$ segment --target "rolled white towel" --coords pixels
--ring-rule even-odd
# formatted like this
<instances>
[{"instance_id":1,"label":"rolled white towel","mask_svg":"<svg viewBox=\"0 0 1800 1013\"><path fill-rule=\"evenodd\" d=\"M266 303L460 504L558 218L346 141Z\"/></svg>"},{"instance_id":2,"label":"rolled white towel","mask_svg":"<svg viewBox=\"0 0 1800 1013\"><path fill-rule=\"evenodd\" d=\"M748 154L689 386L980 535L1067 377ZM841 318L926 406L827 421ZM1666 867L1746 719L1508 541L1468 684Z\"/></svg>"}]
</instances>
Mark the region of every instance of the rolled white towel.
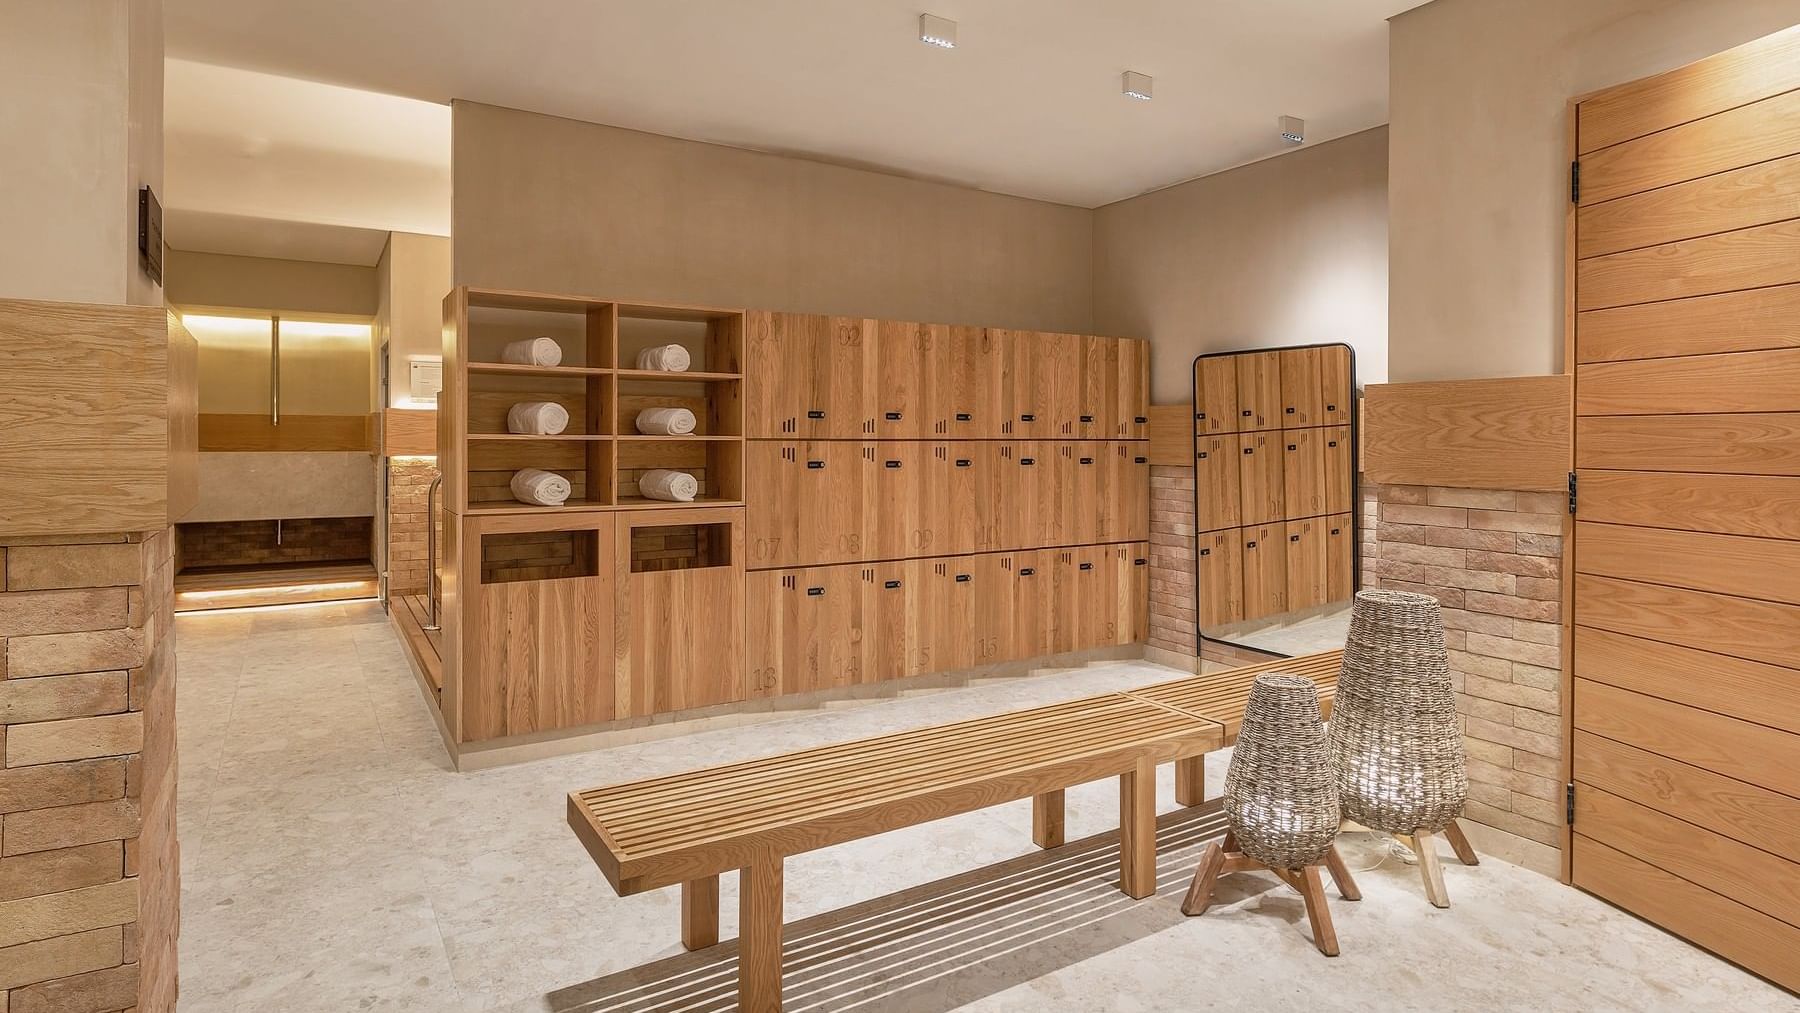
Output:
<instances>
[{"instance_id":1,"label":"rolled white towel","mask_svg":"<svg viewBox=\"0 0 1800 1013\"><path fill-rule=\"evenodd\" d=\"M666 344L641 350L637 359L637 369L676 372L687 371L691 364L690 352L681 344Z\"/></svg>"},{"instance_id":2,"label":"rolled white towel","mask_svg":"<svg viewBox=\"0 0 1800 1013\"><path fill-rule=\"evenodd\" d=\"M516 364L538 366L558 366L562 360L562 349L556 341L548 337L541 336L509 343L503 348L501 358L503 362Z\"/></svg>"},{"instance_id":3,"label":"rolled white towel","mask_svg":"<svg viewBox=\"0 0 1800 1013\"><path fill-rule=\"evenodd\" d=\"M568 479L558 474L534 468L526 468L515 473L509 485L516 499L524 503L546 506L561 506L569 497L573 488Z\"/></svg>"},{"instance_id":4,"label":"rolled white towel","mask_svg":"<svg viewBox=\"0 0 1800 1013\"><path fill-rule=\"evenodd\" d=\"M697 497L699 490L698 480L692 475L684 472L656 468L643 474L638 481L639 490L644 497L657 500L679 502L691 502Z\"/></svg>"},{"instance_id":5,"label":"rolled white towel","mask_svg":"<svg viewBox=\"0 0 1800 1013\"><path fill-rule=\"evenodd\" d=\"M696 417L690 409L678 407L662 407L646 409L639 412L635 420L636 427L641 434L650 435L687 435L693 433L696 427Z\"/></svg>"},{"instance_id":6,"label":"rolled white towel","mask_svg":"<svg viewBox=\"0 0 1800 1013\"><path fill-rule=\"evenodd\" d=\"M508 410L507 426L509 433L527 435L558 435L564 431L569 421L569 413L565 407L555 402L534 401L515 404Z\"/></svg>"}]
</instances>

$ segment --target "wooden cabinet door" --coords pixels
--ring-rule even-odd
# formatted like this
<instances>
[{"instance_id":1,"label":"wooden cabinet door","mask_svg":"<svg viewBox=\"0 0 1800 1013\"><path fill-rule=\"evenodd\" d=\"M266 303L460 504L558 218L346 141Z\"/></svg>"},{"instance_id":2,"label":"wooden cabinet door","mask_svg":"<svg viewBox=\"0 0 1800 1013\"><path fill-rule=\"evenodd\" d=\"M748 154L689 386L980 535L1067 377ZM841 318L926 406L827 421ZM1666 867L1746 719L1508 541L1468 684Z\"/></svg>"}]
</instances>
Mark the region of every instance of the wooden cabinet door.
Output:
<instances>
[{"instance_id":1,"label":"wooden cabinet door","mask_svg":"<svg viewBox=\"0 0 1800 1013\"><path fill-rule=\"evenodd\" d=\"M1016 592L1012 553L987 553L966 558L959 563L970 568L966 572L972 579L965 584L972 589L971 598L974 604L973 664L977 666L994 664L1020 657L1013 639L1014 618L1016 610Z\"/></svg>"},{"instance_id":2,"label":"wooden cabinet door","mask_svg":"<svg viewBox=\"0 0 1800 1013\"><path fill-rule=\"evenodd\" d=\"M1328 586L1328 520L1323 517L1287 521L1286 526L1286 571L1287 607L1291 610L1302 610L1322 605L1330 600Z\"/></svg>"},{"instance_id":3,"label":"wooden cabinet door","mask_svg":"<svg viewBox=\"0 0 1800 1013\"><path fill-rule=\"evenodd\" d=\"M863 682L864 636L858 566L852 565L808 567L790 573L782 589L788 604L784 618L781 680L783 694L838 688Z\"/></svg>"},{"instance_id":4,"label":"wooden cabinet door","mask_svg":"<svg viewBox=\"0 0 1800 1013\"><path fill-rule=\"evenodd\" d=\"M1197 613L1201 631L1241 621L1244 617L1243 534L1237 528L1200 533L1196 541L1196 560L1198 596Z\"/></svg>"},{"instance_id":5,"label":"wooden cabinet door","mask_svg":"<svg viewBox=\"0 0 1800 1013\"><path fill-rule=\"evenodd\" d=\"M1150 347L1147 341L1140 339L1115 339L1119 355L1118 401L1116 435L1128 439L1148 439L1149 392L1149 369Z\"/></svg>"},{"instance_id":6,"label":"wooden cabinet door","mask_svg":"<svg viewBox=\"0 0 1800 1013\"><path fill-rule=\"evenodd\" d=\"M1336 602L1351 599L1355 593L1355 558L1359 545L1352 513L1340 513L1327 517L1327 548L1326 565L1327 601Z\"/></svg>"},{"instance_id":7,"label":"wooden cabinet door","mask_svg":"<svg viewBox=\"0 0 1800 1013\"><path fill-rule=\"evenodd\" d=\"M611 550L617 590L614 626L618 634L615 658L621 717L675 712L747 699L749 692L744 668L745 622L743 553L745 533L741 512L727 508L692 508L618 513Z\"/></svg>"},{"instance_id":8,"label":"wooden cabinet door","mask_svg":"<svg viewBox=\"0 0 1800 1013\"><path fill-rule=\"evenodd\" d=\"M1082 352L1080 368L1081 394L1078 409L1076 436L1082 439L1113 439L1122 432L1120 428L1126 410L1122 405L1122 341L1096 336L1085 336L1080 339Z\"/></svg>"},{"instance_id":9,"label":"wooden cabinet door","mask_svg":"<svg viewBox=\"0 0 1800 1013\"><path fill-rule=\"evenodd\" d=\"M463 742L602 723L618 718L613 639L615 582L610 570L610 553L602 553L601 576L483 583L463 601L474 606L465 621L466 639L460 698Z\"/></svg>"},{"instance_id":10,"label":"wooden cabinet door","mask_svg":"<svg viewBox=\"0 0 1800 1013\"><path fill-rule=\"evenodd\" d=\"M1239 432L1246 427L1241 424L1238 396L1238 371L1235 355L1215 355L1198 358L1195 363L1195 434L1200 436Z\"/></svg>"},{"instance_id":11,"label":"wooden cabinet door","mask_svg":"<svg viewBox=\"0 0 1800 1013\"><path fill-rule=\"evenodd\" d=\"M948 557L907 561L906 567L913 613L911 643L918 674L961 670L975 665L976 600L972 557Z\"/></svg>"},{"instance_id":12,"label":"wooden cabinet door","mask_svg":"<svg viewBox=\"0 0 1800 1013\"><path fill-rule=\"evenodd\" d=\"M1049 570L1053 552L1030 550L1007 554L1013 579L1012 610L1013 622L1011 640L1014 658L1035 658L1049 653L1053 633L1054 615L1053 579Z\"/></svg>"},{"instance_id":13,"label":"wooden cabinet door","mask_svg":"<svg viewBox=\"0 0 1800 1013\"><path fill-rule=\"evenodd\" d=\"M1051 438L1074 435L1077 427L1082 340L1080 336L1047 332L1010 330L989 332L1003 335L1009 367L1002 393L1004 414L1003 430L1006 435L1022 438Z\"/></svg>"},{"instance_id":14,"label":"wooden cabinet door","mask_svg":"<svg viewBox=\"0 0 1800 1013\"><path fill-rule=\"evenodd\" d=\"M934 411L946 417L946 436L959 439L997 438L1002 435L1001 389L1003 380L1004 332L977 327L947 326L947 348L937 387L941 405Z\"/></svg>"},{"instance_id":15,"label":"wooden cabinet door","mask_svg":"<svg viewBox=\"0 0 1800 1013\"><path fill-rule=\"evenodd\" d=\"M1077 650L1080 620L1077 615L1080 590L1078 582L1080 573L1076 552L1073 548L1046 549L1040 554L1047 569L1047 630L1044 654L1064 654Z\"/></svg>"},{"instance_id":16,"label":"wooden cabinet door","mask_svg":"<svg viewBox=\"0 0 1800 1013\"><path fill-rule=\"evenodd\" d=\"M805 330L802 321L814 321L820 329L826 326L826 318L752 311L745 316L744 424L746 436L765 438L793 437L799 434L799 422L810 387L814 348L802 336Z\"/></svg>"},{"instance_id":17,"label":"wooden cabinet door","mask_svg":"<svg viewBox=\"0 0 1800 1013\"><path fill-rule=\"evenodd\" d=\"M801 535L802 442L796 441L766 441L753 440L745 442L745 511L747 534L747 567L760 568L794 565L812 561L804 558Z\"/></svg>"},{"instance_id":18,"label":"wooden cabinet door","mask_svg":"<svg viewBox=\"0 0 1800 1013\"><path fill-rule=\"evenodd\" d=\"M933 411L939 401L935 392L945 337L942 325L881 321L875 323L872 353L868 357L874 365L872 382L865 401L869 410L860 430L862 436L891 439L928 438L938 434Z\"/></svg>"},{"instance_id":19,"label":"wooden cabinet door","mask_svg":"<svg viewBox=\"0 0 1800 1013\"><path fill-rule=\"evenodd\" d=\"M797 445L798 478L795 505L796 521L794 541L798 548L790 562L809 565L860 561L866 557L864 521L864 472L860 458L863 445L852 441L804 441Z\"/></svg>"},{"instance_id":20,"label":"wooden cabinet door","mask_svg":"<svg viewBox=\"0 0 1800 1013\"><path fill-rule=\"evenodd\" d=\"M1242 353L1234 357L1237 373L1238 429L1242 431L1257 431L1281 428L1282 422L1282 393L1280 362L1280 352Z\"/></svg>"},{"instance_id":21,"label":"wooden cabinet door","mask_svg":"<svg viewBox=\"0 0 1800 1013\"><path fill-rule=\"evenodd\" d=\"M913 668L912 618L910 614L907 567L905 562L884 562L858 567L861 594L859 605L863 623L863 662L861 670L862 681L877 682L902 678L916 673Z\"/></svg>"},{"instance_id":22,"label":"wooden cabinet door","mask_svg":"<svg viewBox=\"0 0 1800 1013\"><path fill-rule=\"evenodd\" d=\"M1349 424L1355 394L1352 381L1352 354L1347 346L1335 345L1319 349L1320 402L1321 408L1320 424L1336 426Z\"/></svg>"},{"instance_id":23,"label":"wooden cabinet door","mask_svg":"<svg viewBox=\"0 0 1800 1013\"><path fill-rule=\"evenodd\" d=\"M1278 353L1282 398L1282 416L1279 424L1286 428L1310 427L1323 424L1323 390L1321 376L1321 347L1283 349Z\"/></svg>"},{"instance_id":24,"label":"wooden cabinet door","mask_svg":"<svg viewBox=\"0 0 1800 1013\"><path fill-rule=\"evenodd\" d=\"M1282 433L1246 433L1241 438L1239 447L1241 518L1245 526L1285 519Z\"/></svg>"},{"instance_id":25,"label":"wooden cabinet door","mask_svg":"<svg viewBox=\"0 0 1800 1013\"><path fill-rule=\"evenodd\" d=\"M1035 444L1030 442L997 442L988 445L987 453L995 469L994 481L996 494L993 506L992 525L997 529L995 549L1012 549L1034 545L1039 529L1035 459Z\"/></svg>"},{"instance_id":26,"label":"wooden cabinet door","mask_svg":"<svg viewBox=\"0 0 1800 1013\"><path fill-rule=\"evenodd\" d=\"M901 559L913 554L910 547L921 524L923 509L921 490L925 468L921 459L929 450L929 444L898 441L863 443L860 449L864 501L863 546L865 559Z\"/></svg>"},{"instance_id":27,"label":"wooden cabinet door","mask_svg":"<svg viewBox=\"0 0 1800 1013\"><path fill-rule=\"evenodd\" d=\"M1140 643L1148 639L1149 547L1148 542L1137 542L1116 548L1119 600L1118 610L1119 620L1118 644Z\"/></svg>"},{"instance_id":28,"label":"wooden cabinet door","mask_svg":"<svg viewBox=\"0 0 1800 1013\"><path fill-rule=\"evenodd\" d=\"M1135 441L1112 441L1106 445L1106 458L1111 464L1111 473L1108 477L1111 487L1111 499L1118 517L1112 538L1132 541L1148 539L1149 517L1149 466L1145 444Z\"/></svg>"},{"instance_id":29,"label":"wooden cabinet door","mask_svg":"<svg viewBox=\"0 0 1800 1013\"><path fill-rule=\"evenodd\" d=\"M1084 543L1076 534L1082 523L1075 513L1077 444L1073 441L1045 441L1039 443L1038 472L1037 479L1041 546L1062 546Z\"/></svg>"},{"instance_id":30,"label":"wooden cabinet door","mask_svg":"<svg viewBox=\"0 0 1800 1013\"><path fill-rule=\"evenodd\" d=\"M1104 479L1107 469L1100 456L1107 444L1099 442L1084 442L1070 445L1071 460L1069 469L1072 474L1071 485L1073 489L1071 544L1090 545L1112 540L1116 519L1109 497L1105 495Z\"/></svg>"},{"instance_id":31,"label":"wooden cabinet door","mask_svg":"<svg viewBox=\"0 0 1800 1013\"><path fill-rule=\"evenodd\" d=\"M1115 611L1113 603L1116 599L1110 558L1105 546L1088 545L1067 550L1071 556L1069 582L1057 593L1066 613L1062 623L1070 630L1071 650L1084 650L1111 644L1114 633Z\"/></svg>"},{"instance_id":32,"label":"wooden cabinet door","mask_svg":"<svg viewBox=\"0 0 1800 1013\"><path fill-rule=\"evenodd\" d=\"M984 550L992 539L987 520L993 509L991 484L982 480L992 472L984 444L955 441L937 445L946 449L948 456L948 472L943 481L943 515L939 533L939 540L944 554L965 554Z\"/></svg>"},{"instance_id":33,"label":"wooden cabinet door","mask_svg":"<svg viewBox=\"0 0 1800 1013\"><path fill-rule=\"evenodd\" d=\"M797 584L797 570L772 570L751 571L745 574L745 664L747 697L754 699L772 697L782 693L787 618L793 607L787 588Z\"/></svg>"},{"instance_id":34,"label":"wooden cabinet door","mask_svg":"<svg viewBox=\"0 0 1800 1013\"><path fill-rule=\"evenodd\" d=\"M1240 527L1242 514L1241 489L1240 438L1236 433L1196 437L1195 475L1197 512L1196 525L1198 531L1212 531Z\"/></svg>"},{"instance_id":35,"label":"wooden cabinet door","mask_svg":"<svg viewBox=\"0 0 1800 1013\"><path fill-rule=\"evenodd\" d=\"M1042 336L1046 348L1042 363L1049 369L1047 410L1048 422L1044 435L1056 439L1074 439L1082 436L1083 362L1086 339L1084 335L1047 333Z\"/></svg>"},{"instance_id":36,"label":"wooden cabinet door","mask_svg":"<svg viewBox=\"0 0 1800 1013\"><path fill-rule=\"evenodd\" d=\"M1318 431L1318 437L1323 444L1323 458L1324 508L1326 513L1335 514L1353 510L1354 451L1348 426L1333 426Z\"/></svg>"},{"instance_id":37,"label":"wooden cabinet door","mask_svg":"<svg viewBox=\"0 0 1800 1013\"><path fill-rule=\"evenodd\" d=\"M1280 435L1282 455L1283 510L1288 518L1320 516L1327 512L1325 504L1325 440L1321 437L1325 430L1313 429L1284 430Z\"/></svg>"},{"instance_id":38,"label":"wooden cabinet door","mask_svg":"<svg viewBox=\"0 0 1800 1013\"><path fill-rule=\"evenodd\" d=\"M952 497L956 489L959 472L954 466L956 455L966 450L963 446L944 441L919 444L916 453L920 468L914 483L917 512L908 538L909 556L941 555L963 550L953 547L959 510Z\"/></svg>"},{"instance_id":39,"label":"wooden cabinet door","mask_svg":"<svg viewBox=\"0 0 1800 1013\"><path fill-rule=\"evenodd\" d=\"M1244 619L1249 620L1288 611L1286 588L1286 540L1285 521L1241 528L1244 596Z\"/></svg>"},{"instance_id":40,"label":"wooden cabinet door","mask_svg":"<svg viewBox=\"0 0 1800 1013\"><path fill-rule=\"evenodd\" d=\"M873 393L868 384L871 348L877 321L860 318L835 316L827 318L827 328L821 337L824 346L815 346L810 400L800 420L801 435L845 439L861 436L864 422L871 413L868 400Z\"/></svg>"}]
</instances>

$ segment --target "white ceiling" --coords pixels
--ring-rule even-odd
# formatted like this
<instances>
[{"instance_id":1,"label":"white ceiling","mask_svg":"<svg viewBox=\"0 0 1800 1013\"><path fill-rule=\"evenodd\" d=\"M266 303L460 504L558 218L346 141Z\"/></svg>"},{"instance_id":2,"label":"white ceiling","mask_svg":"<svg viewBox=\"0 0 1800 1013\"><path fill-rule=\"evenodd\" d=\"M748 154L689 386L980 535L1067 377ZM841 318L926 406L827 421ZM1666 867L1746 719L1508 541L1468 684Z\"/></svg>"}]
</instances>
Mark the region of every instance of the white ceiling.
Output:
<instances>
[{"instance_id":1,"label":"white ceiling","mask_svg":"<svg viewBox=\"0 0 1800 1013\"><path fill-rule=\"evenodd\" d=\"M390 108L364 120L346 95L307 99L299 82L236 86L216 64L438 103L462 98L707 141L805 155L1089 207L1281 153L1275 119L1286 113L1306 119L1309 144L1346 135L1387 121L1387 17L1419 5L1416 0L927 0L927 10L960 22L959 48L948 52L916 41L918 5L887 0L379 0L166 0L170 87L170 204L265 217L300 199L310 220L428 232L447 232L447 149L436 133ZM1141 103L1120 95L1120 74L1129 68L1155 77L1155 100ZM442 219L425 213L442 188ZM286 158L294 144L312 153L304 162ZM312 191L330 187L348 191L331 199Z\"/></svg>"},{"instance_id":2,"label":"white ceiling","mask_svg":"<svg viewBox=\"0 0 1800 1013\"><path fill-rule=\"evenodd\" d=\"M164 237L168 247L184 251L362 266L376 266L387 243L389 231L189 210L165 210Z\"/></svg>"}]
</instances>

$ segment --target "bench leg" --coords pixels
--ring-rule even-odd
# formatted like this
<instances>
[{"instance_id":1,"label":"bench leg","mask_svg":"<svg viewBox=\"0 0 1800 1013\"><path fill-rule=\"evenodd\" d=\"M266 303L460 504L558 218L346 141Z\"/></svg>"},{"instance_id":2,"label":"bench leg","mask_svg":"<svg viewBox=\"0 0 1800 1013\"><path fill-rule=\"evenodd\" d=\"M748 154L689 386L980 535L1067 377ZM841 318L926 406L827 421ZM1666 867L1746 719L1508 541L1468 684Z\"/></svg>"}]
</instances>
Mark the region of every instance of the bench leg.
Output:
<instances>
[{"instance_id":1,"label":"bench leg","mask_svg":"<svg viewBox=\"0 0 1800 1013\"><path fill-rule=\"evenodd\" d=\"M691 951L713 946L719 941L719 876L716 874L699 880L684 882L681 887L681 938L684 948Z\"/></svg>"},{"instance_id":2,"label":"bench leg","mask_svg":"<svg viewBox=\"0 0 1800 1013\"><path fill-rule=\"evenodd\" d=\"M1135 900L1153 896L1156 888L1155 848L1155 763L1145 760L1137 763L1132 771L1120 776L1121 830L1121 867L1120 888Z\"/></svg>"},{"instance_id":3,"label":"bench leg","mask_svg":"<svg viewBox=\"0 0 1800 1013\"><path fill-rule=\"evenodd\" d=\"M783 863L780 857L764 856L740 871L739 1009L745 1013L777 1013L781 1009L782 987Z\"/></svg>"},{"instance_id":4,"label":"bench leg","mask_svg":"<svg viewBox=\"0 0 1800 1013\"><path fill-rule=\"evenodd\" d=\"M1062 846L1065 842L1064 815L1064 790L1059 789L1034 796L1032 801L1033 837L1034 843L1041 848L1048 849Z\"/></svg>"},{"instance_id":5,"label":"bench leg","mask_svg":"<svg viewBox=\"0 0 1800 1013\"><path fill-rule=\"evenodd\" d=\"M1176 797L1178 804L1184 807L1195 807L1205 802L1204 775L1204 754L1176 760Z\"/></svg>"}]
</instances>

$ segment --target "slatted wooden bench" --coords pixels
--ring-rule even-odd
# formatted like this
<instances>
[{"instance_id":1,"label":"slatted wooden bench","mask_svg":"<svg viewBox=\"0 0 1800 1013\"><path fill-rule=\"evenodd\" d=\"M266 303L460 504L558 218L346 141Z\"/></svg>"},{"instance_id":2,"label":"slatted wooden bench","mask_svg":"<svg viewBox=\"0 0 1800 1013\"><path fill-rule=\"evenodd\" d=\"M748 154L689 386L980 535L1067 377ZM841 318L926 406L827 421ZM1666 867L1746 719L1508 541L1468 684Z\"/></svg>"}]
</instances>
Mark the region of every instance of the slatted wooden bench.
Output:
<instances>
[{"instance_id":1,"label":"slatted wooden bench","mask_svg":"<svg viewBox=\"0 0 1800 1013\"><path fill-rule=\"evenodd\" d=\"M1046 849L1063 843L1063 795L1066 788L1113 776L1119 777L1121 829L1120 889L1133 898L1146 898L1155 892L1155 767L1173 761L1196 794L1203 755L1235 739L1250 681L1261 671L1336 672L1336 651L1329 662L1303 659L1184 679L1132 692L1105 695L569 794L568 822L621 897L678 884L682 887L682 945L692 950L718 942L719 875L734 869L740 872L739 1003L747 1011L780 1009L784 859L792 855L1027 797L1033 798L1033 840Z\"/></svg>"}]
</instances>

